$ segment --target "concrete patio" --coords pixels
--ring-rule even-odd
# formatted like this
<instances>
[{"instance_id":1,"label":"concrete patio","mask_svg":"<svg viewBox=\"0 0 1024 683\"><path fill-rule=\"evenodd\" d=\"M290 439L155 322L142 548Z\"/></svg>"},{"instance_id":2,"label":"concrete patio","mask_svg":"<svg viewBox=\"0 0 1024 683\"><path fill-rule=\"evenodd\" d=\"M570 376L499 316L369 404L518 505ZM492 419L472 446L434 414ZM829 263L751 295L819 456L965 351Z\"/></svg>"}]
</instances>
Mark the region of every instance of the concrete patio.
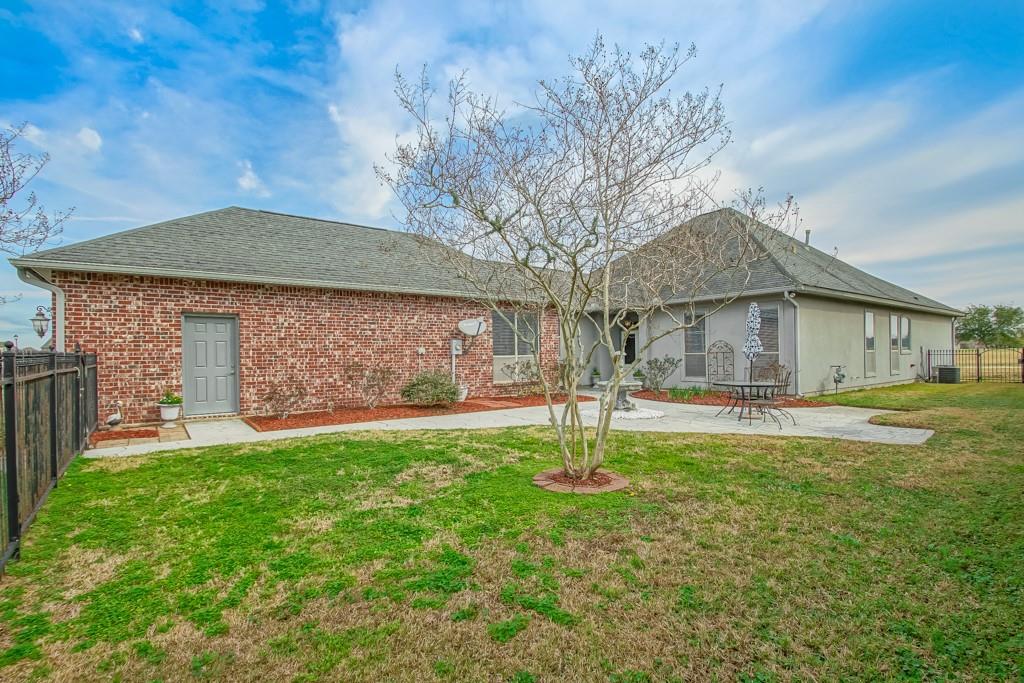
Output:
<instances>
[{"instance_id":1,"label":"concrete patio","mask_svg":"<svg viewBox=\"0 0 1024 683\"><path fill-rule=\"evenodd\" d=\"M798 424L785 423L781 431L773 421L738 421L734 415L716 416L718 407L636 400L637 406L664 411L664 417L651 420L616 420L613 426L615 430L632 431L820 437L901 445L920 445L934 433L930 430L882 426L869 423L870 417L892 411L834 406L791 409ZM274 440L349 431L382 430L420 430L479 429L548 424L548 412L544 406L501 410L305 428L260 433L239 419L232 419L190 422L184 424L191 439L184 441L136 444L92 449L86 452L86 457L112 457L136 455L166 450Z\"/></svg>"}]
</instances>

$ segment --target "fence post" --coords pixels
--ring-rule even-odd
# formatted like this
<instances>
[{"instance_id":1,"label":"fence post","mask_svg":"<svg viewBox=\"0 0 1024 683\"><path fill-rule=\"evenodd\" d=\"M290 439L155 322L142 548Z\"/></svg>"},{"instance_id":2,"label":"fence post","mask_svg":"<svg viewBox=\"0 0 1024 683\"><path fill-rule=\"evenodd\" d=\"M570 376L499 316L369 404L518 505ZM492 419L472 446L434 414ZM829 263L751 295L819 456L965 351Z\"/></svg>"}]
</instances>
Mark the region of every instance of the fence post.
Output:
<instances>
[{"instance_id":1,"label":"fence post","mask_svg":"<svg viewBox=\"0 0 1024 683\"><path fill-rule=\"evenodd\" d=\"M49 357L50 379L49 423L51 476L53 487L57 485L59 471L58 458L59 449L57 399L58 388L57 361L56 353L51 352Z\"/></svg>"},{"instance_id":2,"label":"fence post","mask_svg":"<svg viewBox=\"0 0 1024 683\"><path fill-rule=\"evenodd\" d=\"M83 446L82 439L82 393L83 371L81 363L81 358L76 347L76 373L74 373L74 390L73 395L74 417L73 421L74 425L73 431L74 435L74 449L76 453L81 452Z\"/></svg>"},{"instance_id":3,"label":"fence post","mask_svg":"<svg viewBox=\"0 0 1024 683\"><path fill-rule=\"evenodd\" d=\"M981 350L977 348L976 353L976 382L982 382L981 365Z\"/></svg>"},{"instance_id":4,"label":"fence post","mask_svg":"<svg viewBox=\"0 0 1024 683\"><path fill-rule=\"evenodd\" d=\"M16 379L16 354L9 350L3 354L3 389L6 474L8 509L8 540L13 543L20 537L21 522L19 512L17 440Z\"/></svg>"}]
</instances>

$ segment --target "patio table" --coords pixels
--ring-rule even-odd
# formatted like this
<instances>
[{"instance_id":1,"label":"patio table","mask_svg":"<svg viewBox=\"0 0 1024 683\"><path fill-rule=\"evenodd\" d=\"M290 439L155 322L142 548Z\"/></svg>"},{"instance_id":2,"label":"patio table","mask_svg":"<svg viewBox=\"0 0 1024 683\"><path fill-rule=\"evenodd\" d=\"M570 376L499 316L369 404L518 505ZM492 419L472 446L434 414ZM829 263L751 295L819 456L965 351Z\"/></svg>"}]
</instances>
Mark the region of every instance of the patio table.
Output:
<instances>
[{"instance_id":1,"label":"patio table","mask_svg":"<svg viewBox=\"0 0 1024 683\"><path fill-rule=\"evenodd\" d=\"M738 421L742 421L745 409L748 417L748 421L752 422L753 401L763 399L766 393L776 388L776 383L771 381L730 380L713 381L713 385L729 389L731 394L730 403L722 408L716 415L716 417L724 411L730 413L739 406Z\"/></svg>"}]
</instances>

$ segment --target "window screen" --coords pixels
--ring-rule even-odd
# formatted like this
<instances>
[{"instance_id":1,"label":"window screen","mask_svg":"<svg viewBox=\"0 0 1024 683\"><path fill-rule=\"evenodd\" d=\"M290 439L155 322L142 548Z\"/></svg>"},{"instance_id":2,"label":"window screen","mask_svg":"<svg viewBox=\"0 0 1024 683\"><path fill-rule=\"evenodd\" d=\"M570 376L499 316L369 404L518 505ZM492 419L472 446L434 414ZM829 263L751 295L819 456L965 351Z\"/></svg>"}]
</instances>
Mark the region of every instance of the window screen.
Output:
<instances>
[{"instance_id":1,"label":"window screen","mask_svg":"<svg viewBox=\"0 0 1024 683\"><path fill-rule=\"evenodd\" d=\"M707 373L706 348L705 332L706 328L706 319L703 315L698 313L695 321L693 314L686 314L685 323L691 326L684 329L684 368L685 376L689 378L705 378Z\"/></svg>"},{"instance_id":2,"label":"window screen","mask_svg":"<svg viewBox=\"0 0 1024 683\"><path fill-rule=\"evenodd\" d=\"M517 355L524 356L532 356L534 343L537 333L537 316L533 313L517 313L515 319L517 327Z\"/></svg>"},{"instance_id":3,"label":"window screen","mask_svg":"<svg viewBox=\"0 0 1024 683\"><path fill-rule=\"evenodd\" d=\"M898 375L900 372L900 345L899 316L895 314L890 314L890 375Z\"/></svg>"},{"instance_id":4,"label":"window screen","mask_svg":"<svg viewBox=\"0 0 1024 683\"><path fill-rule=\"evenodd\" d=\"M876 375L876 350L875 327L875 317L874 313L866 310L864 320L865 367L865 377L871 377Z\"/></svg>"},{"instance_id":5,"label":"window screen","mask_svg":"<svg viewBox=\"0 0 1024 683\"><path fill-rule=\"evenodd\" d=\"M514 356L516 352L516 339L515 332L509 322L514 322L514 313L501 314L495 311L492 315L493 355L498 356Z\"/></svg>"},{"instance_id":6,"label":"window screen","mask_svg":"<svg viewBox=\"0 0 1024 683\"><path fill-rule=\"evenodd\" d=\"M901 350L905 353L910 353L912 349L911 342L911 319L907 316L901 316Z\"/></svg>"}]
</instances>

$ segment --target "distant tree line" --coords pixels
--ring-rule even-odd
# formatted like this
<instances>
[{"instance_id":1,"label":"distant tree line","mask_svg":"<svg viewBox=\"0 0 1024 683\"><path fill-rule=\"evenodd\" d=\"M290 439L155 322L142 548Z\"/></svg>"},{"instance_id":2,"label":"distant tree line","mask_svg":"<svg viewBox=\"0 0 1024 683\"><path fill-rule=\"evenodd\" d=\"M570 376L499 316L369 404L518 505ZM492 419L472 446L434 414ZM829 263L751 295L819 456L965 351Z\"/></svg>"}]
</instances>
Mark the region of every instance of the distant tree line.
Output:
<instances>
[{"instance_id":1,"label":"distant tree line","mask_svg":"<svg viewBox=\"0 0 1024 683\"><path fill-rule=\"evenodd\" d=\"M965 315L957 320L956 327L957 339L962 342L973 342L986 347L1011 346L1024 346L1024 309L1016 306L998 304L993 306L983 305L971 305L967 307Z\"/></svg>"}]
</instances>

